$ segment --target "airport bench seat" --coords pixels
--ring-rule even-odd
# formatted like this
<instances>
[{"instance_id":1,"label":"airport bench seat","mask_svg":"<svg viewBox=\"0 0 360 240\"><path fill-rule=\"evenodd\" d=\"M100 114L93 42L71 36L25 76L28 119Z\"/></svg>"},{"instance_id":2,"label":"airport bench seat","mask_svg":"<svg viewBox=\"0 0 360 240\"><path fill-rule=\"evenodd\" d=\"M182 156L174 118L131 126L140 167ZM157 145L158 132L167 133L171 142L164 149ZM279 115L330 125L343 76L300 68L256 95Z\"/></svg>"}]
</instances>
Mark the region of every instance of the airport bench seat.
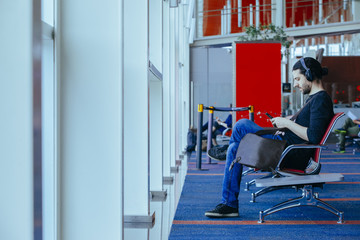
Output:
<instances>
[{"instance_id":1,"label":"airport bench seat","mask_svg":"<svg viewBox=\"0 0 360 240\"><path fill-rule=\"evenodd\" d=\"M299 206L313 206L321 208L330 212L338 216L339 218L338 222L343 223L343 213L318 198L318 193L313 192L314 187L322 187L327 182L342 181L344 177L340 174L319 174L321 167L320 161L321 155L321 150L328 148L324 145L338 119L345 115L342 113L336 113L329 124L328 128L319 144L315 145L309 144L294 144L287 147L283 152L276 168L271 175L264 178L255 179L255 185L258 187L262 187L262 189L252 194L252 202L255 202L255 198L259 196L277 189L294 188L302 190L302 196L297 198L286 201L264 211L260 211L260 217L259 222L264 222L264 217L275 212L282 210ZM288 169L281 164L288 152L294 149L309 149L312 148L316 149L316 150L309 168L302 171L294 169Z\"/></svg>"},{"instance_id":2,"label":"airport bench seat","mask_svg":"<svg viewBox=\"0 0 360 240\"><path fill-rule=\"evenodd\" d=\"M321 187L327 182L332 182L343 181L344 177L342 174L336 173L331 173L329 174L308 175L304 176L289 176L277 178L261 179L256 179L255 183L257 187L278 187L293 186L297 188L302 190L302 196L300 197L285 201L270 208L264 211L260 211L259 216L259 223L264 222L264 217L273 213L283 210L295 207L304 206L310 206L317 207L330 212L338 216L338 223L343 223L343 212L341 212L329 204L319 199L318 193L313 192L314 187Z\"/></svg>"}]
</instances>

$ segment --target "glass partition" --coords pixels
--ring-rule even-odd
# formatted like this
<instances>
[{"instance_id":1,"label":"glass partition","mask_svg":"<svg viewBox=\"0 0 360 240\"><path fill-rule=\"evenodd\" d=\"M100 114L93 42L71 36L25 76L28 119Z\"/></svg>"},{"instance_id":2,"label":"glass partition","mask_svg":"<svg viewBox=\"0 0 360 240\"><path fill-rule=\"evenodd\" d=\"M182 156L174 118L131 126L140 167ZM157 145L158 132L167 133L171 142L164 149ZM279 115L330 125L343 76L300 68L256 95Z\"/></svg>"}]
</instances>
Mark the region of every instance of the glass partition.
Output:
<instances>
[{"instance_id":1,"label":"glass partition","mask_svg":"<svg viewBox=\"0 0 360 240\"><path fill-rule=\"evenodd\" d=\"M349 22L359 20L359 16L360 1L346 0L342 1L336 0L253 0L223 0L219 1L203 0L197 0L197 38L220 35L226 35L244 32L246 27L253 25L257 26L262 25L267 25L271 23L287 28L326 24L331 23Z\"/></svg>"}]
</instances>

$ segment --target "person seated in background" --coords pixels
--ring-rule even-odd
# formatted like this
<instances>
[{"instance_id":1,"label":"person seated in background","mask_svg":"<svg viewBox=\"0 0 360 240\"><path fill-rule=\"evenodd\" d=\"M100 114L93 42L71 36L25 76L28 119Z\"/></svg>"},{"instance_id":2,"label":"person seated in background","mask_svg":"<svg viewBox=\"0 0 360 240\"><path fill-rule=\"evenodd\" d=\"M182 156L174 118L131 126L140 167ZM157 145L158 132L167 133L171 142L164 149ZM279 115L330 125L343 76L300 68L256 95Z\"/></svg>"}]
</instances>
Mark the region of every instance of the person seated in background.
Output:
<instances>
[{"instance_id":1,"label":"person seated in background","mask_svg":"<svg viewBox=\"0 0 360 240\"><path fill-rule=\"evenodd\" d=\"M360 138L360 119L356 119L352 120L351 118L347 118L345 121L345 122L342 127L343 128L337 129L336 128L335 133L339 134L339 139L338 148L332 152L336 153L345 153L345 136L351 136L349 137L359 136Z\"/></svg>"},{"instance_id":2,"label":"person seated in background","mask_svg":"<svg viewBox=\"0 0 360 240\"><path fill-rule=\"evenodd\" d=\"M321 80L323 75L327 75L327 69L322 67L318 61L309 57L301 59L294 64L293 69L293 77L294 87L298 87L303 94L309 94L306 104L295 116L298 116L293 120L281 117L276 117L271 119L272 124L280 128L288 129L282 135L263 135L264 138L286 140L288 145L304 143L318 144L321 140L326 130L334 115L332 99L325 91ZM233 127L226 158L225 170L222 188L222 201L212 210L204 212L206 217L235 217L239 216L238 207L238 194L239 196L243 166L239 162L234 163L238 147L243 137L249 133L254 133L263 129L255 123L247 119L240 119ZM298 158L292 158L285 163L287 168L305 170L313 153L311 148L311 152L307 151L298 152ZM228 168L233 164L231 170ZM266 84L266 78L263 83Z\"/></svg>"},{"instance_id":3,"label":"person seated in background","mask_svg":"<svg viewBox=\"0 0 360 240\"><path fill-rule=\"evenodd\" d=\"M227 129L228 128L232 128L232 112L230 112L230 113L226 119L225 121L221 121L217 116L216 119L213 123L212 132L212 141L214 146L218 145L216 141L216 136L218 135L222 135L223 131ZM203 132L208 129L208 122L206 122L202 127L202 132Z\"/></svg>"}]
</instances>

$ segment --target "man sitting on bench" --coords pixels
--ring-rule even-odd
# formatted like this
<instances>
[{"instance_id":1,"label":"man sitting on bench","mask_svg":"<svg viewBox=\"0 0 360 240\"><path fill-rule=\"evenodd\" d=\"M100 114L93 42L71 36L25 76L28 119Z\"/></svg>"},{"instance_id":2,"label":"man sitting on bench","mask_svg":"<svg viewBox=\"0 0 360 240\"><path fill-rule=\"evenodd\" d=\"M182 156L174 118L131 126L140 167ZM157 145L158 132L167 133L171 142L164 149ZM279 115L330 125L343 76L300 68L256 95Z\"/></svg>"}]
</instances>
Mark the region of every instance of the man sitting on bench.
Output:
<instances>
[{"instance_id":1,"label":"man sitting on bench","mask_svg":"<svg viewBox=\"0 0 360 240\"><path fill-rule=\"evenodd\" d=\"M286 140L289 145L292 144L307 143L318 144L321 140L334 114L332 100L323 87L321 79L328 72L326 68L322 68L321 64L316 60L312 58L301 58L293 67L294 86L300 89L303 94L309 94L309 97L301 111L297 116L297 118L293 121L287 118L277 117L271 120L273 124L280 128L284 127L289 129L282 134L274 135L262 135L266 138ZM235 217L239 216L238 209L238 196L239 192L243 166L237 162L229 172L230 165L235 158L237 149L242 138L248 133L254 133L263 129L253 122L247 119L241 119L235 124L230 140L227 154L222 192L222 201L213 210L205 212L206 217ZM296 154L302 158L297 158L285 163L288 168L305 170L313 151L305 151L306 149Z\"/></svg>"},{"instance_id":2,"label":"man sitting on bench","mask_svg":"<svg viewBox=\"0 0 360 240\"><path fill-rule=\"evenodd\" d=\"M356 119L356 118L354 115L353 119L349 118L346 119L344 124L343 124L342 128L338 129L335 130L335 132L339 134L339 141L338 145L339 145L337 149L332 152L337 153L345 153L345 136L355 137L359 136L360 138L360 119Z\"/></svg>"}]
</instances>

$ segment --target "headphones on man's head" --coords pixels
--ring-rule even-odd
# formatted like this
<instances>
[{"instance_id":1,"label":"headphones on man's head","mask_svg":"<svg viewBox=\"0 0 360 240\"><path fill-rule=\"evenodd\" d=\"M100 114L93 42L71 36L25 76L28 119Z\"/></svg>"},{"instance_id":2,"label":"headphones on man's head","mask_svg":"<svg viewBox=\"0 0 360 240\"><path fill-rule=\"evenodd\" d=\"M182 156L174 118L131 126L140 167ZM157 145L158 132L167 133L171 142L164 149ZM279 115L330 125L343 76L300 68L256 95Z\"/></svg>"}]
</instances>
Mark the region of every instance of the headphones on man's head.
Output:
<instances>
[{"instance_id":1,"label":"headphones on man's head","mask_svg":"<svg viewBox=\"0 0 360 240\"><path fill-rule=\"evenodd\" d=\"M309 81L313 81L313 79L311 71L306 65L303 57L302 59L301 57L300 61L304 69L306 70L305 75L306 79Z\"/></svg>"}]
</instances>

